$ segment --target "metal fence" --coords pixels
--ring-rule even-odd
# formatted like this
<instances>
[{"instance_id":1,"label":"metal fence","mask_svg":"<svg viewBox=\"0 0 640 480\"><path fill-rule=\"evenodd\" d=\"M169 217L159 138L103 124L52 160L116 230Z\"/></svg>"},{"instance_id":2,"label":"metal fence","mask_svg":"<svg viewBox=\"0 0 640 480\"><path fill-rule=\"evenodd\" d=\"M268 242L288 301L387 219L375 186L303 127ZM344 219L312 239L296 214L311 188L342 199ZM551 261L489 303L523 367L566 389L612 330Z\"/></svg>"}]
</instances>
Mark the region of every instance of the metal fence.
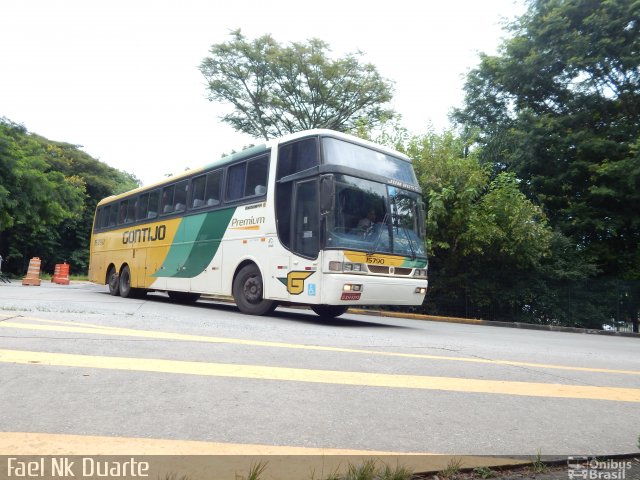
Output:
<instances>
[{"instance_id":1,"label":"metal fence","mask_svg":"<svg viewBox=\"0 0 640 480\"><path fill-rule=\"evenodd\" d=\"M433 285L422 307L415 308L414 311L427 314L491 320L592 328L629 332L638 331L638 322L640 318L640 281L631 281L607 278L576 282L566 282L556 285L546 285L538 292L531 290L527 292L527 298L513 298L513 292L503 296L500 292L489 295L478 294L481 289L453 285L446 289L438 288Z\"/></svg>"}]
</instances>

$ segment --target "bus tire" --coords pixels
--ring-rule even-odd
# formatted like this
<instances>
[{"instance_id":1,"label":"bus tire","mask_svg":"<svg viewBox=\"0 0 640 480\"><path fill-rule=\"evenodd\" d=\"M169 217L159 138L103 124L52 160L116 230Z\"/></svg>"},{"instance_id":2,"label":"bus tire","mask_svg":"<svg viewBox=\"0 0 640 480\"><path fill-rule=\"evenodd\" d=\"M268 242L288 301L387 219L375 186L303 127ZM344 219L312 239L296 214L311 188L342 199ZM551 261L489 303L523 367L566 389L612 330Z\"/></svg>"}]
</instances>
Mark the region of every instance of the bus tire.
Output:
<instances>
[{"instance_id":1,"label":"bus tire","mask_svg":"<svg viewBox=\"0 0 640 480\"><path fill-rule=\"evenodd\" d=\"M194 303L200 298L201 294L197 293L190 292L168 291L168 296L173 300L182 303Z\"/></svg>"},{"instance_id":2,"label":"bus tire","mask_svg":"<svg viewBox=\"0 0 640 480\"><path fill-rule=\"evenodd\" d=\"M109 287L109 291L110 295L115 296L119 295L119 277L114 267L111 266L108 272L107 277L107 282Z\"/></svg>"},{"instance_id":3,"label":"bus tire","mask_svg":"<svg viewBox=\"0 0 640 480\"><path fill-rule=\"evenodd\" d=\"M131 276L129 267L126 264L122 269L120 275L119 285L120 295L124 298L133 298L135 295L135 289L131 287Z\"/></svg>"},{"instance_id":4,"label":"bus tire","mask_svg":"<svg viewBox=\"0 0 640 480\"><path fill-rule=\"evenodd\" d=\"M335 318L343 314L348 310L349 306L333 305L312 305L311 308L316 314L323 318Z\"/></svg>"},{"instance_id":5,"label":"bus tire","mask_svg":"<svg viewBox=\"0 0 640 480\"><path fill-rule=\"evenodd\" d=\"M250 264L243 267L239 272L233 282L233 295L235 302L242 313L253 315L264 315L273 312L277 306L277 302L269 300L263 299L263 282L262 277L258 268L255 264Z\"/></svg>"}]
</instances>

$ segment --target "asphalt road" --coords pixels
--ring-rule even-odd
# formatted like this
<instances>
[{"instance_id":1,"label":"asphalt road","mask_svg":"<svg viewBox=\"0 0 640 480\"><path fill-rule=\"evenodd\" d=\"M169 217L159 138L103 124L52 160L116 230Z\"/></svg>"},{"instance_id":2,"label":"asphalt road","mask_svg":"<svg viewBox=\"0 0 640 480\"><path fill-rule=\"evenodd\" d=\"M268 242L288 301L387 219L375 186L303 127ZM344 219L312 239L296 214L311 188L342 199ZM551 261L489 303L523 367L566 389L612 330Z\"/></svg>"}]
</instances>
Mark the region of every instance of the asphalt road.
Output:
<instances>
[{"instance_id":1,"label":"asphalt road","mask_svg":"<svg viewBox=\"0 0 640 480\"><path fill-rule=\"evenodd\" d=\"M234 306L205 300L191 306L176 304L158 293L139 300L108 296L107 287L82 283L65 286L44 283L39 287L0 284L0 428L6 444L61 438L82 443L84 436L172 442L174 454L182 441L199 441L227 451L293 452L338 451L410 452L467 455L545 455L610 454L636 452L640 427L640 342L633 338L513 329L348 314L329 322L306 310L279 309L270 317L243 316Z\"/></svg>"}]
</instances>

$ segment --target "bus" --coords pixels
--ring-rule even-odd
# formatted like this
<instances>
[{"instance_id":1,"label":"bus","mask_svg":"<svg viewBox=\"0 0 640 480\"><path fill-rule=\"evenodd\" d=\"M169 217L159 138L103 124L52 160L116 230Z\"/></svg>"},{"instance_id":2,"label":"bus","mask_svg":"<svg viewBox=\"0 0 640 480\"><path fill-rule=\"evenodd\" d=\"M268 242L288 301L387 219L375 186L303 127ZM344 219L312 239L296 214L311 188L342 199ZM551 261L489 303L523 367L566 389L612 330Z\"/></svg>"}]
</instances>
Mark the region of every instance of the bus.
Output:
<instances>
[{"instance_id":1,"label":"bus","mask_svg":"<svg viewBox=\"0 0 640 480\"><path fill-rule=\"evenodd\" d=\"M241 312L256 315L270 314L278 305L304 304L323 317L336 318L352 306L379 305L422 305L428 288L425 242L425 211L421 193L410 159L397 151L342 133L321 128L288 135L225 157L210 164L122 194L102 199L97 206L91 239L89 277L92 282L108 286L110 294L136 298L151 291L166 292L175 301L192 302L204 295L232 297Z\"/></svg>"}]
</instances>

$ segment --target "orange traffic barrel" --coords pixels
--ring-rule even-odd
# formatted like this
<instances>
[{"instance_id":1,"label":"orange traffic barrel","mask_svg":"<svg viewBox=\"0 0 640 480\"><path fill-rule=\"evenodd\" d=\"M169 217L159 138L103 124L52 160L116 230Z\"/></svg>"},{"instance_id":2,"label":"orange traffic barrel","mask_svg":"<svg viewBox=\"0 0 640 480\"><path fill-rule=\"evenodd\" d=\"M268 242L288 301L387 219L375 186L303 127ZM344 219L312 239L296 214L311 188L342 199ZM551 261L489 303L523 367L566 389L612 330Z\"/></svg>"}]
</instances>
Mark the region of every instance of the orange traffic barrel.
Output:
<instances>
[{"instance_id":1,"label":"orange traffic barrel","mask_svg":"<svg viewBox=\"0 0 640 480\"><path fill-rule=\"evenodd\" d=\"M53 284L59 276L60 274L60 264L56 264L55 266L53 278L52 276L51 281Z\"/></svg>"},{"instance_id":2,"label":"orange traffic barrel","mask_svg":"<svg viewBox=\"0 0 640 480\"><path fill-rule=\"evenodd\" d=\"M52 282L63 285L68 285L70 281L69 280L69 272L70 266L67 262L62 264L56 264L55 269L54 277L52 278Z\"/></svg>"},{"instance_id":3,"label":"orange traffic barrel","mask_svg":"<svg viewBox=\"0 0 640 480\"><path fill-rule=\"evenodd\" d=\"M34 257L30 260L28 269L27 274L22 281L22 285L31 286L40 286L41 282L40 277L40 273L41 261L39 257Z\"/></svg>"}]
</instances>

